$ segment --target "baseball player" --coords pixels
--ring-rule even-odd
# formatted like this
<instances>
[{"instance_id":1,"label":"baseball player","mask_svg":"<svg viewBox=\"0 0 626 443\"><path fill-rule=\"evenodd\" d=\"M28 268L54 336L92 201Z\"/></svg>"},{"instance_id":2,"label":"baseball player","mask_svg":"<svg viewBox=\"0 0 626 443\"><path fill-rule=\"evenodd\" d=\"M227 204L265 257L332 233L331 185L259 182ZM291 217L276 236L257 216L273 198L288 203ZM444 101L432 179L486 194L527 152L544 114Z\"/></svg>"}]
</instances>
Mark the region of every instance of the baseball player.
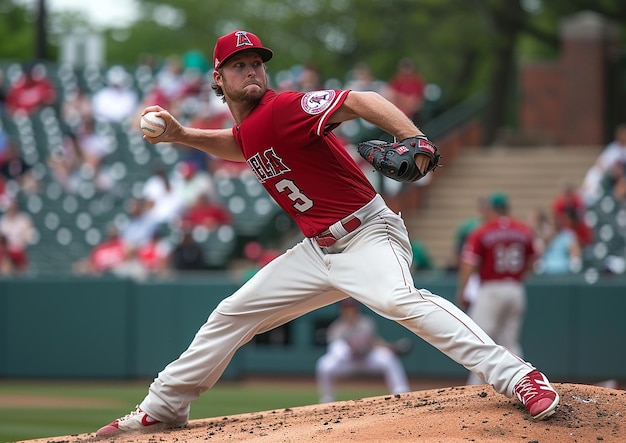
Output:
<instances>
[{"instance_id":1,"label":"baseball player","mask_svg":"<svg viewBox=\"0 0 626 443\"><path fill-rule=\"evenodd\" d=\"M468 314L493 340L521 357L522 351L519 339L526 303L526 296L523 280L526 274L532 271L535 258L534 237L531 229L524 223L509 216L508 197L502 193L494 193L488 198L485 222L470 234L462 249L457 296L457 300L462 307L465 302L464 293L472 275L478 273L480 282L476 297L469 306ZM480 384L484 382L476 373L470 372L467 384Z\"/></svg>"},{"instance_id":2,"label":"baseball player","mask_svg":"<svg viewBox=\"0 0 626 443\"><path fill-rule=\"evenodd\" d=\"M318 361L316 365L316 375L321 404L334 401L334 382L336 378L360 372L367 373L383 373L390 393L395 395L410 391L407 376L400 360L390 345L378 336L375 324L372 318L361 313L357 302L351 298L347 298L340 303L340 317L329 325L327 332L328 350Z\"/></svg>"},{"instance_id":3,"label":"baseball player","mask_svg":"<svg viewBox=\"0 0 626 443\"><path fill-rule=\"evenodd\" d=\"M360 117L396 137L399 143L371 142L362 144L361 154L377 168L392 177L416 181L438 165L437 149L402 112L377 93L342 90L279 93L268 88L266 64L274 55L254 34L244 31L234 31L219 38L214 49L213 89L229 107L235 123L232 129L201 129L183 126L167 111L158 106L149 106L144 112L155 112L166 121L166 131L158 137L146 139L151 143L167 142L185 145L231 161L246 162L264 188L297 224L306 238L266 265L230 296L221 301L199 330L186 351L160 372L137 409L100 429L96 435L112 435L120 432L182 426L188 422L190 403L217 382L236 350L254 337L316 309L350 296L384 317L398 322L467 368L476 372L499 392L508 396L517 395L535 419L545 418L555 411L560 398L543 374L511 352L497 344L454 304L423 289L416 289L410 272L411 252L408 234L401 217L390 210L332 131L342 122Z\"/></svg>"}]
</instances>

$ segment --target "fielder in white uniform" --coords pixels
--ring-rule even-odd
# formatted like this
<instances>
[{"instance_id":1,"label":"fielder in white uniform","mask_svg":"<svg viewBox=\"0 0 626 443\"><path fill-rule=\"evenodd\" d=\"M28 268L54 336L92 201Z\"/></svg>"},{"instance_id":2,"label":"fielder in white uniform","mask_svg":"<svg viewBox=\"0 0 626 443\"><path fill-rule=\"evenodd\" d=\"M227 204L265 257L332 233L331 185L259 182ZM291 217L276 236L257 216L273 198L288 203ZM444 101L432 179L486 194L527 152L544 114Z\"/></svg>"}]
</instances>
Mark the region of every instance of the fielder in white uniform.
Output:
<instances>
[{"instance_id":1,"label":"fielder in white uniform","mask_svg":"<svg viewBox=\"0 0 626 443\"><path fill-rule=\"evenodd\" d=\"M187 350L160 372L137 409L100 429L96 435L109 435L135 430L150 431L159 427L184 426L188 420L191 403L217 382L236 351L256 335L270 330L313 310L350 296L385 318L396 321L468 369L477 373L500 393L509 396L517 395L534 418L545 418L555 411L559 398L543 374L511 352L497 344L454 304L426 290L415 288L410 269L412 255L408 233L401 217L388 208L332 130L341 122L361 117L401 140L424 134L400 110L377 93L341 90L278 93L268 88L265 64L274 55L256 35L243 31L235 31L219 38L214 50L213 88L229 107L236 123L233 128L208 130L182 126L169 112L157 106L147 107L144 112L156 111L166 122L166 132L148 141L183 144L232 161L245 161L271 196L295 220L306 238L260 270L238 290L219 304L199 330ZM421 153L413 158L420 171L427 171L431 160Z\"/></svg>"},{"instance_id":2,"label":"fielder in white uniform","mask_svg":"<svg viewBox=\"0 0 626 443\"><path fill-rule=\"evenodd\" d=\"M318 361L316 365L316 375L321 404L335 401L334 386L336 379L359 373L370 373L383 374L390 394L402 394L410 390L406 373L399 358L392 349L378 334L374 320L370 317L361 313L358 304L354 299L349 298L340 302L340 317L330 324L327 330L327 338L328 346L327 351Z\"/></svg>"}]
</instances>

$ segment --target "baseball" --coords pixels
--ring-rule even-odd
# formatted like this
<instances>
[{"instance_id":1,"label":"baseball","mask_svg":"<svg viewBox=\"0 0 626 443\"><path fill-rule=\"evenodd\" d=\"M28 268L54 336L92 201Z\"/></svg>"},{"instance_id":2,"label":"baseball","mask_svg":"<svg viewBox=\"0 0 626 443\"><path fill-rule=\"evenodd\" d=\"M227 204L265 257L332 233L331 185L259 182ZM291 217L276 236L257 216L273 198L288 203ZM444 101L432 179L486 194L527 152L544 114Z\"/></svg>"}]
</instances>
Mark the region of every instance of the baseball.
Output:
<instances>
[{"instance_id":1,"label":"baseball","mask_svg":"<svg viewBox=\"0 0 626 443\"><path fill-rule=\"evenodd\" d=\"M166 123L164 119L160 117L156 116L156 112L149 112L142 116L140 126L142 131L146 136L151 137L157 137L165 131L166 127Z\"/></svg>"}]
</instances>

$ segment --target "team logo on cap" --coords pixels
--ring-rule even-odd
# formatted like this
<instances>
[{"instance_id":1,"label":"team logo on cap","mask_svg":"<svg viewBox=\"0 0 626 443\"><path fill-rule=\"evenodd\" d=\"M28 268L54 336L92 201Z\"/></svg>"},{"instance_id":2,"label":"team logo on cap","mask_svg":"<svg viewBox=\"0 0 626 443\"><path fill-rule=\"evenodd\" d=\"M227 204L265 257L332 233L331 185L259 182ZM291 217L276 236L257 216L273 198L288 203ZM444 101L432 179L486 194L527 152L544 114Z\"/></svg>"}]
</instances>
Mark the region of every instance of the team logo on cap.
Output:
<instances>
[{"instance_id":1,"label":"team logo on cap","mask_svg":"<svg viewBox=\"0 0 626 443\"><path fill-rule=\"evenodd\" d=\"M247 32L243 31L236 31L235 35L237 39L236 43L236 47L247 46L254 46L247 34Z\"/></svg>"},{"instance_id":2,"label":"team logo on cap","mask_svg":"<svg viewBox=\"0 0 626 443\"><path fill-rule=\"evenodd\" d=\"M302 109L309 114L314 115L318 114L322 112L328 108L333 101L336 95L334 90L324 90L320 91L314 91L306 93L302 98L301 103Z\"/></svg>"}]
</instances>

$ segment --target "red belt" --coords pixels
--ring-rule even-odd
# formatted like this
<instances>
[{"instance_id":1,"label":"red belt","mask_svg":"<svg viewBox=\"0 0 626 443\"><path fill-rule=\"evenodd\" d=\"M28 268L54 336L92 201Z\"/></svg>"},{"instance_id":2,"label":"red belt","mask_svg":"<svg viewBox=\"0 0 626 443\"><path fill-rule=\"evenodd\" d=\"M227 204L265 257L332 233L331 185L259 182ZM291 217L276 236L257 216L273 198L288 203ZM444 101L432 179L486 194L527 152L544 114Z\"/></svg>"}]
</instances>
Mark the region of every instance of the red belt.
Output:
<instances>
[{"instance_id":1,"label":"red belt","mask_svg":"<svg viewBox=\"0 0 626 443\"><path fill-rule=\"evenodd\" d=\"M334 236L328 229L316 237L315 236L315 240L320 247L325 248L329 247L335 244L339 239ZM342 220L341 224L348 234L357 229L361 224L361 220L356 217L352 216L346 220Z\"/></svg>"}]
</instances>

